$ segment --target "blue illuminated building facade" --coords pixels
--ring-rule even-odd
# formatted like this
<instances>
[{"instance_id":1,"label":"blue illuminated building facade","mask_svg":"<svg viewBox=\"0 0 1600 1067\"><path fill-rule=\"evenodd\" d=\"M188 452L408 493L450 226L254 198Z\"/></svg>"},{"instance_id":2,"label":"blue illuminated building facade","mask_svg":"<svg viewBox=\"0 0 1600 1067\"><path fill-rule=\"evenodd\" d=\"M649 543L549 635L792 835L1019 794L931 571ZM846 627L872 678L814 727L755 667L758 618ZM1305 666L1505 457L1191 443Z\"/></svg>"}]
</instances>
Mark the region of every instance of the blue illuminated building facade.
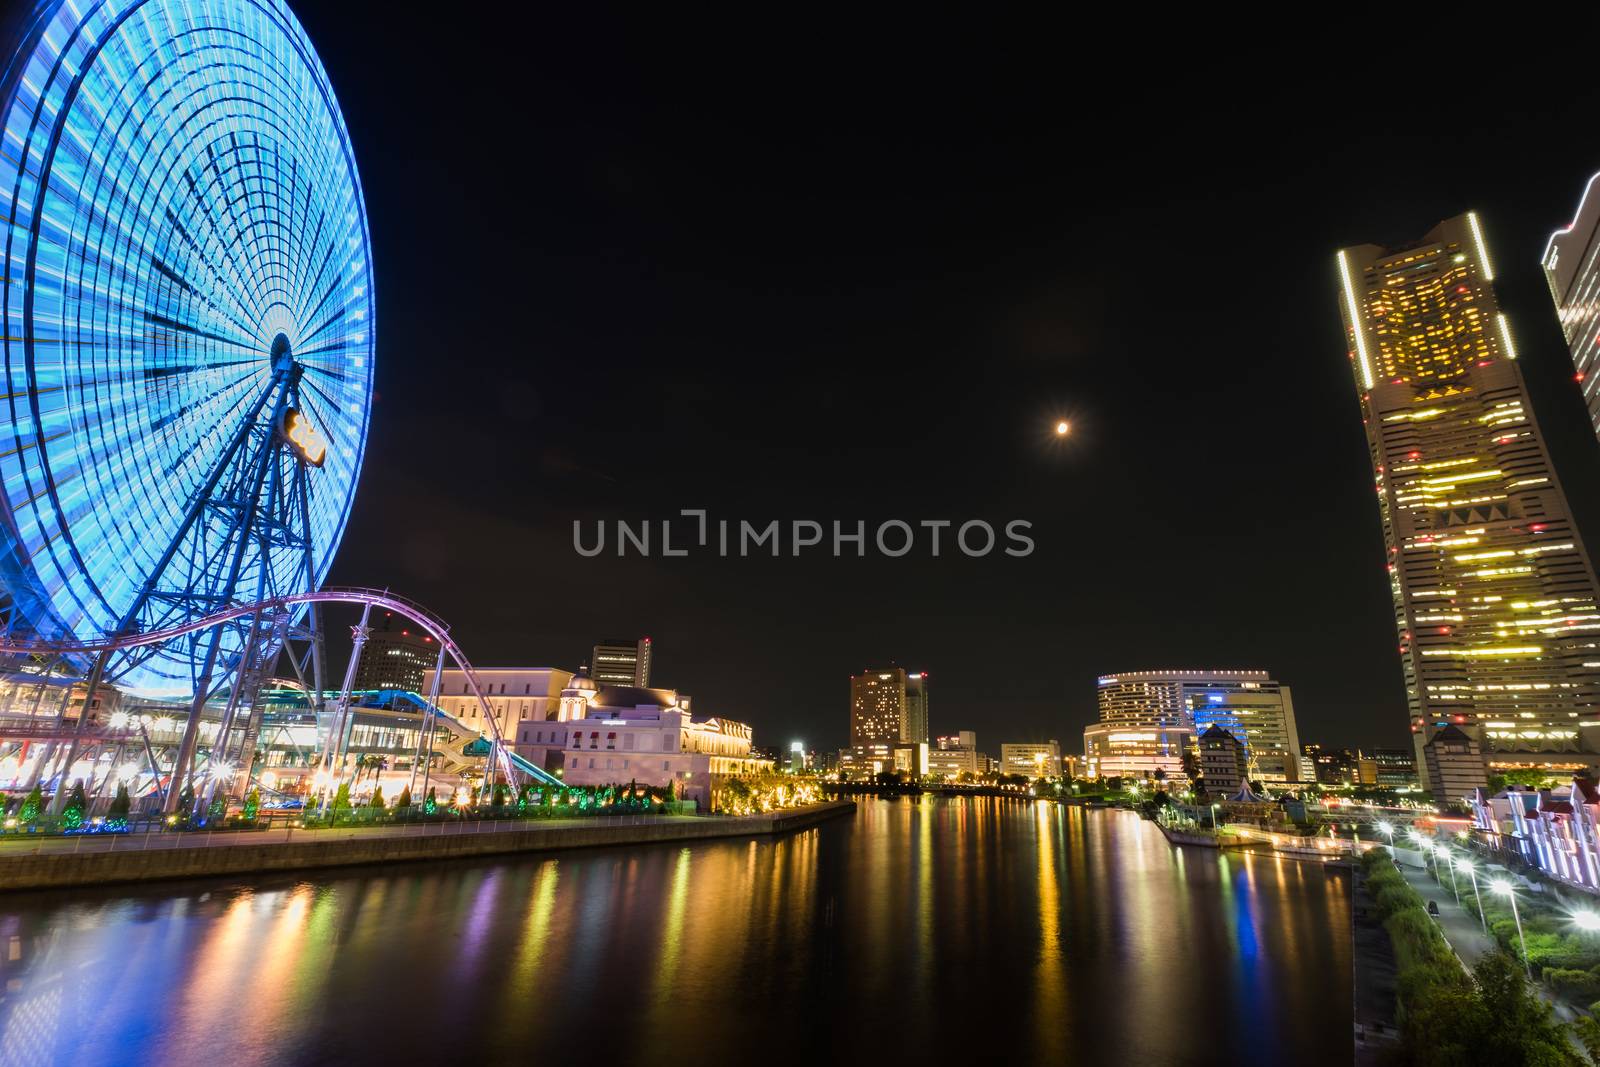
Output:
<instances>
[{"instance_id":1,"label":"blue illuminated building facade","mask_svg":"<svg viewBox=\"0 0 1600 1067\"><path fill-rule=\"evenodd\" d=\"M1299 780L1299 741L1290 690L1261 670L1155 670L1124 672L1098 678L1097 699L1100 721L1085 731L1085 753L1116 773L1136 773L1140 765L1154 757L1175 764L1177 755L1170 752L1169 736L1186 736L1188 745L1213 724L1230 731L1245 747L1252 774L1263 781L1290 782Z\"/></svg>"}]
</instances>

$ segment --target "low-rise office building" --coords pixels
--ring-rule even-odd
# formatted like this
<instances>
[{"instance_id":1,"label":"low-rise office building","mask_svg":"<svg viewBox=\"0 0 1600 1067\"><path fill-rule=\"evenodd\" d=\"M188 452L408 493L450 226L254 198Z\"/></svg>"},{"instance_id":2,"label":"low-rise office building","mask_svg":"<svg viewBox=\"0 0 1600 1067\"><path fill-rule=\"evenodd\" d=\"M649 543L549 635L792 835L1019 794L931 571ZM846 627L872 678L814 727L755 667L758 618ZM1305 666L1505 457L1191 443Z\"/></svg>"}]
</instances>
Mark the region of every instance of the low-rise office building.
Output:
<instances>
[{"instance_id":1,"label":"low-rise office building","mask_svg":"<svg viewBox=\"0 0 1600 1067\"><path fill-rule=\"evenodd\" d=\"M984 754L977 751L975 731L959 731L955 734L940 736L929 750L929 774L954 780L965 774L980 776L989 773L992 761Z\"/></svg>"},{"instance_id":2,"label":"low-rise office building","mask_svg":"<svg viewBox=\"0 0 1600 1067\"><path fill-rule=\"evenodd\" d=\"M1446 725L1436 731L1423 747L1430 791L1436 805L1464 804L1484 782L1484 762L1479 744L1475 738L1453 725Z\"/></svg>"},{"instance_id":3,"label":"low-rise office building","mask_svg":"<svg viewBox=\"0 0 1600 1067\"><path fill-rule=\"evenodd\" d=\"M1055 740L1035 743L1006 743L1001 746L1001 772L1010 775L1020 775L1032 778L1055 777L1061 774L1061 759L1059 742Z\"/></svg>"},{"instance_id":4,"label":"low-rise office building","mask_svg":"<svg viewBox=\"0 0 1600 1067\"><path fill-rule=\"evenodd\" d=\"M1084 732L1085 774L1092 778L1122 778L1151 779L1158 770L1168 779L1188 778L1184 763L1184 751L1194 743L1193 727L1177 725L1138 727L1102 723L1088 726Z\"/></svg>"},{"instance_id":5,"label":"low-rise office building","mask_svg":"<svg viewBox=\"0 0 1600 1067\"><path fill-rule=\"evenodd\" d=\"M1198 741L1200 770L1208 793L1214 795L1231 795L1237 793L1246 785L1248 777L1248 765L1245 747L1232 732L1215 723L1201 734Z\"/></svg>"}]
</instances>

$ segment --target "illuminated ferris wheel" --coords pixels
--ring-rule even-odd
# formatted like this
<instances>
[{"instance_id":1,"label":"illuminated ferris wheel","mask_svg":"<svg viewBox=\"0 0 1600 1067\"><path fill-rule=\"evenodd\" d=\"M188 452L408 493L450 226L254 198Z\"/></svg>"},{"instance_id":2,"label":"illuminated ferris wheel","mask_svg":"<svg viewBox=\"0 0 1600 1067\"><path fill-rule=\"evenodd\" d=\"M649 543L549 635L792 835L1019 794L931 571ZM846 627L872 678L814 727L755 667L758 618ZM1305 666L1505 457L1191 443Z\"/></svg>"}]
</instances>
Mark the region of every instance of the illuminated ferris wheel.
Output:
<instances>
[{"instance_id":1,"label":"illuminated ferris wheel","mask_svg":"<svg viewBox=\"0 0 1600 1067\"><path fill-rule=\"evenodd\" d=\"M329 79L298 20L281 0L50 0L36 9L5 75L0 153L4 390L0 412L0 580L6 631L67 643L157 631L241 603L258 603L319 588L346 524L365 448L374 370L374 297L368 224L354 155ZM123 648L85 669L128 690L205 700L275 652L295 619L257 614L167 643Z\"/></svg>"}]
</instances>

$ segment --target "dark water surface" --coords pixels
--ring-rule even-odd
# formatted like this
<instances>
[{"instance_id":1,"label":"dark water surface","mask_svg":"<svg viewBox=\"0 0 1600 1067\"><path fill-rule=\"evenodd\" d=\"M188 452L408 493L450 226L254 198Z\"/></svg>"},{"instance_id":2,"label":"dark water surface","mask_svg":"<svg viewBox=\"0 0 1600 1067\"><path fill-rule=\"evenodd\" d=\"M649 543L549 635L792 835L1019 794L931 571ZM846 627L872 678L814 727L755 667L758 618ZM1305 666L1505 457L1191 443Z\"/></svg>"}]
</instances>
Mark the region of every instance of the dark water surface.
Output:
<instances>
[{"instance_id":1,"label":"dark water surface","mask_svg":"<svg viewBox=\"0 0 1600 1067\"><path fill-rule=\"evenodd\" d=\"M1013 799L863 799L859 813L783 839L575 852L528 860L373 868L252 884L187 884L134 891L0 897L0 1064L364 1064L901 1062L939 1060L1156 1064L1349 1064L1353 1048L1348 880L1342 873L1291 860L1173 848L1137 816Z\"/></svg>"}]
</instances>

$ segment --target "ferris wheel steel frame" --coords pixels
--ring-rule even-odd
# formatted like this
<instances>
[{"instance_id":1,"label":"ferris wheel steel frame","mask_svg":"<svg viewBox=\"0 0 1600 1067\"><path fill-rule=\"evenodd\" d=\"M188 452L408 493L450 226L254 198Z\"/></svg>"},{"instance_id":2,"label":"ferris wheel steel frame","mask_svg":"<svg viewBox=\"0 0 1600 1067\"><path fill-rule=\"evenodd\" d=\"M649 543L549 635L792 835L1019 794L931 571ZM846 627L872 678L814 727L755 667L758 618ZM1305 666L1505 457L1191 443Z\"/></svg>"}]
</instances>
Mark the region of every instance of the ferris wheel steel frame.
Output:
<instances>
[{"instance_id":1,"label":"ferris wheel steel frame","mask_svg":"<svg viewBox=\"0 0 1600 1067\"><path fill-rule=\"evenodd\" d=\"M317 601L291 597L320 587L348 520L366 443L373 387L375 303L370 235L354 151L325 69L285 0L39 0L0 82L0 348L6 385L0 406L0 644L26 638L45 678L64 665L86 680L88 693L59 765L70 775L101 685L189 694L190 708L172 780L190 779L204 707L222 703L221 756L253 745L259 683L286 652L297 676L322 698L323 644ZM51 804L59 812L68 800L63 778ZM168 789L165 810L176 810L178 789Z\"/></svg>"},{"instance_id":2,"label":"ferris wheel steel frame","mask_svg":"<svg viewBox=\"0 0 1600 1067\"><path fill-rule=\"evenodd\" d=\"M477 674L461 648L450 635L448 624L417 602L386 590L350 587L289 594L258 602L238 604L155 631L74 641L42 641L38 639L0 636L0 655L92 655L97 657L183 638L249 617L289 617L297 606L335 603L363 606L366 612L373 608L396 612L416 624L440 645L440 659L434 673L430 702L438 700L438 680L447 654L462 672L493 737L490 761L498 764L507 784L517 785L520 774L511 758L510 749ZM323 765L336 774L346 744L349 722L350 677L348 673L323 752ZM192 708L183 744L190 751L186 760L181 752L172 774L173 787L188 775L195 751L191 734L197 734L200 704ZM248 780L253 753L246 751L236 769L241 781ZM353 669L365 627L364 620L358 630L350 662ZM181 788L168 788L168 798L177 796ZM219 730L219 741L223 740L226 723Z\"/></svg>"}]
</instances>

